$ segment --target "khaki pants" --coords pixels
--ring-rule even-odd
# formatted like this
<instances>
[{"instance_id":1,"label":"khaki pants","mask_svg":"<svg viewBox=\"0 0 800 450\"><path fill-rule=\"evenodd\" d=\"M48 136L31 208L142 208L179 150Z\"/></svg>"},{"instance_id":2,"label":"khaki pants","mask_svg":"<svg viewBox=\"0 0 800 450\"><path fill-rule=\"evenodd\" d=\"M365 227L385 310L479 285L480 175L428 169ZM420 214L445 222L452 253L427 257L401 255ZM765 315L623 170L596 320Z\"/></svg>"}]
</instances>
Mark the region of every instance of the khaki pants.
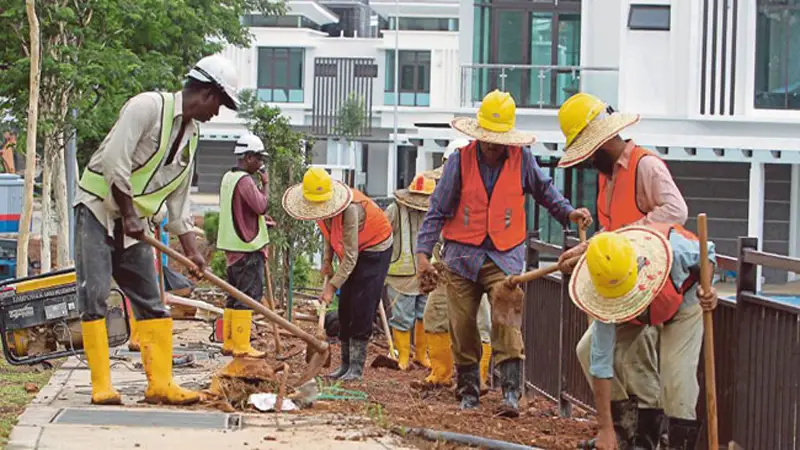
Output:
<instances>
[{"instance_id":1,"label":"khaki pants","mask_svg":"<svg viewBox=\"0 0 800 450\"><path fill-rule=\"evenodd\" d=\"M625 324L618 325L614 358L614 374L611 397L611 401L624 400L630 395L636 395L644 408L663 408L667 416L684 419L695 419L699 390L697 372L703 335L702 310L698 304L680 310L672 320L660 327ZM578 358L590 385L593 379L589 373L592 327L583 336L576 349ZM660 331L660 374L658 370L659 360L656 350Z\"/></svg>"},{"instance_id":2,"label":"khaki pants","mask_svg":"<svg viewBox=\"0 0 800 450\"><path fill-rule=\"evenodd\" d=\"M445 333L449 332L448 307L446 288L442 285L428 295L428 299L424 309L423 320L424 328L427 333ZM491 311L488 297L485 293L482 297L478 313L477 321L480 337L482 343L491 343Z\"/></svg>"},{"instance_id":3,"label":"khaki pants","mask_svg":"<svg viewBox=\"0 0 800 450\"><path fill-rule=\"evenodd\" d=\"M447 285L448 310L450 321L450 332L455 363L460 366L478 364L481 356L481 343L478 327L478 316L482 298L491 290L494 285L503 281L507 275L488 257L479 272L477 282L466 279L452 272L448 272L449 281ZM515 328L491 324L490 340L496 365L511 359L524 359L524 348L521 330Z\"/></svg>"}]
</instances>

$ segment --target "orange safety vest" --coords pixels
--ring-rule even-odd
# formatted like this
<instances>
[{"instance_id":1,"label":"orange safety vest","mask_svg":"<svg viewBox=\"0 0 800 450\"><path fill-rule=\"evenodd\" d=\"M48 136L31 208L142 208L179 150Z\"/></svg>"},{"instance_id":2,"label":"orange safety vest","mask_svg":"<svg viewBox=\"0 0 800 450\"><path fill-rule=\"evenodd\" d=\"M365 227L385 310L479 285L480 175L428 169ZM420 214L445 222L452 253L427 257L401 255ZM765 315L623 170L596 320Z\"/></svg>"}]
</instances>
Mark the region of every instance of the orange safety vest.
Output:
<instances>
[{"instance_id":1,"label":"orange safety vest","mask_svg":"<svg viewBox=\"0 0 800 450\"><path fill-rule=\"evenodd\" d=\"M697 274L691 273L681 286L676 286L670 276L669 280L644 312L630 322L639 325L660 325L672 319L678 311L682 303L685 293L698 281ZM683 226L675 224L652 224L647 226L654 229L669 239L671 233L675 232L679 233L689 240L698 241L698 237L693 233L685 229ZM671 267L666 270L670 271Z\"/></svg>"},{"instance_id":2,"label":"orange safety vest","mask_svg":"<svg viewBox=\"0 0 800 450\"><path fill-rule=\"evenodd\" d=\"M365 209L366 217L363 225L359 230L358 235L358 248L359 252L378 244L389 238L392 233L392 227L390 223L379 206L371 199L356 189L351 189L353 194L353 203L358 204ZM344 255L343 232L343 218L341 213L331 219L331 229L329 230L324 220L317 221L323 236L331 245L332 249L341 261Z\"/></svg>"},{"instance_id":3,"label":"orange safety vest","mask_svg":"<svg viewBox=\"0 0 800 450\"><path fill-rule=\"evenodd\" d=\"M443 230L443 237L448 240L475 246L481 245L488 234L498 251L507 251L525 242L526 222L524 204L525 200L522 183L522 170L523 152L521 148L509 146L507 158L504 162L490 198L479 172L477 141L473 141L469 146L460 149L461 190L459 203L453 216L446 221Z\"/></svg>"},{"instance_id":4,"label":"orange safety vest","mask_svg":"<svg viewBox=\"0 0 800 450\"><path fill-rule=\"evenodd\" d=\"M611 201L607 202L607 191L608 177L603 174L599 175L598 184L599 188L597 201L598 217L601 227L608 231L613 231L633 223L645 217L647 212L640 209L637 202L637 171L640 160L646 156L658 156L652 152L636 145L632 150L627 168L618 168L615 178ZM659 158L659 161L664 162Z\"/></svg>"}]
</instances>

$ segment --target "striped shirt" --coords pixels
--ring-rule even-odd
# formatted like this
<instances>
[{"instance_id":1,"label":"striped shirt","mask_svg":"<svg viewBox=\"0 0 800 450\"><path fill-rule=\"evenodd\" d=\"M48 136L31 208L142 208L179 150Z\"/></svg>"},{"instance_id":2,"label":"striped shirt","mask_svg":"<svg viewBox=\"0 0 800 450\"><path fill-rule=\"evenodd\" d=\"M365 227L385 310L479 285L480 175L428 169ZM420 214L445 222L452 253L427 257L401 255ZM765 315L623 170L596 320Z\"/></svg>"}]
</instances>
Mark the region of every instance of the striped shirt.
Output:
<instances>
[{"instance_id":1,"label":"striped shirt","mask_svg":"<svg viewBox=\"0 0 800 450\"><path fill-rule=\"evenodd\" d=\"M430 199L430 206L418 235L417 253L422 253L430 256L444 226L445 222L453 216L459 203L461 191L460 152L454 152L446 161L443 173ZM507 274L519 274L524 268L525 244L521 244L506 252L497 250L487 235L481 247L445 240L443 255L445 265L453 272L472 281L477 281L479 271L487 256L502 270ZM541 170L529 149L523 149L522 183L524 192L533 196L536 202L546 208L554 218L564 225L568 223L568 216L574 209L568 201L553 184L553 180ZM480 160L481 151L477 153L480 175L490 197L503 165L490 167Z\"/></svg>"}]
</instances>

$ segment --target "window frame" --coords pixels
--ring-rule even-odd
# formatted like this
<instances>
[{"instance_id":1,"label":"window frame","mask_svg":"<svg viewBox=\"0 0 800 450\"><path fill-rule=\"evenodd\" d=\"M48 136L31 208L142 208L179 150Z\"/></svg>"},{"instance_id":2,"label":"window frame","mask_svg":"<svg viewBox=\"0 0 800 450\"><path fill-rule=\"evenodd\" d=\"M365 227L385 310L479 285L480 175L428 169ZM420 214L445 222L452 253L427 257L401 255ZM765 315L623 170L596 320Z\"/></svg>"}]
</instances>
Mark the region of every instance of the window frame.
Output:
<instances>
[{"instance_id":1,"label":"window frame","mask_svg":"<svg viewBox=\"0 0 800 450\"><path fill-rule=\"evenodd\" d=\"M259 46L257 49L257 55L256 92L261 101L261 91L269 91L269 99L264 101L271 103L303 103L305 99L305 94L304 90L306 66L305 61L305 48L301 47L281 47ZM276 76L276 61L285 61L286 65L285 78L286 82L285 85L279 85L275 82ZM293 64L300 62L299 87L293 84L294 79L292 75ZM265 61L264 67L269 69L268 74L269 83L262 85L261 75L262 73L262 60ZM286 100L284 101L275 101L275 91L282 91ZM298 91L302 94L299 100L293 100L291 95L292 91ZM276 54L281 51L286 51L286 57ZM270 55L266 58L264 55Z\"/></svg>"},{"instance_id":2,"label":"window frame","mask_svg":"<svg viewBox=\"0 0 800 450\"><path fill-rule=\"evenodd\" d=\"M784 34L787 44L786 48L781 56L781 64L785 66L786 70L782 76L786 82L785 90L780 94L783 98L783 103L781 107L777 107L763 101L759 102L759 97L772 91L760 89L759 82L763 80L762 72L769 78L768 68L764 68L759 60L761 56L759 40L762 34L759 29L760 17L765 12L788 14L790 12L800 12L800 3L794 4L786 4L776 3L769 0L756 0L756 8L754 46L753 89L752 106L753 110L766 112L770 111L785 112L795 112L800 111L800 105L793 108L790 104L793 96L789 90L791 84L789 78L789 69L792 51L788 42L791 41L788 24L784 25L788 28ZM800 97L800 89L798 89L797 97ZM766 82L767 90L770 84ZM768 57L770 51L767 47ZM780 23L784 24L786 19Z\"/></svg>"},{"instance_id":3,"label":"window frame","mask_svg":"<svg viewBox=\"0 0 800 450\"><path fill-rule=\"evenodd\" d=\"M636 4L630 4L629 8L627 24L627 28L632 31L671 31L671 5L667 4ZM666 10L668 19L667 24L663 26L631 25L635 10Z\"/></svg>"},{"instance_id":4,"label":"window frame","mask_svg":"<svg viewBox=\"0 0 800 450\"><path fill-rule=\"evenodd\" d=\"M397 70L398 78L398 94L402 99L402 94L414 94L414 99L413 104L405 104L399 101L398 106L424 107L429 107L430 86L431 80L431 65L432 52L428 50L399 50L398 60L399 66ZM395 68L394 49L388 49L386 52L387 63L386 64L386 80L384 93L394 95L394 80ZM402 85L404 67L412 67L412 89L404 89ZM420 68L424 69L427 74L426 85L420 87L421 82L419 75ZM428 100L427 104L423 104L420 100L419 94L428 95ZM410 63L403 63L403 55L411 55ZM383 95L385 99L390 98L386 95ZM427 55L427 61L422 60ZM399 100L391 97L396 102ZM392 106L395 103L387 103Z\"/></svg>"}]
</instances>

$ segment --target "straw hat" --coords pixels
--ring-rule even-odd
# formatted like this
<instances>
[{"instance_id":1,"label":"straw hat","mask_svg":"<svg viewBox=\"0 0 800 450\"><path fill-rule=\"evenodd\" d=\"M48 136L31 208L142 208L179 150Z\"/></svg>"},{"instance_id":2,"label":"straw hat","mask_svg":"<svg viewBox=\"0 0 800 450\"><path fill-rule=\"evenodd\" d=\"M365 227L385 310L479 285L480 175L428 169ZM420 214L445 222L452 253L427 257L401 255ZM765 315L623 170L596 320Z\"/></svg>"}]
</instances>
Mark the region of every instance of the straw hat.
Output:
<instances>
[{"instance_id":1,"label":"straw hat","mask_svg":"<svg viewBox=\"0 0 800 450\"><path fill-rule=\"evenodd\" d=\"M303 178L303 182L289 187L285 192L282 198L282 205L287 214L298 220L321 220L336 216L350 205L353 195L349 187L341 182L332 180L329 174L323 168L313 167L307 170Z\"/></svg>"},{"instance_id":2,"label":"straw hat","mask_svg":"<svg viewBox=\"0 0 800 450\"><path fill-rule=\"evenodd\" d=\"M485 96L475 118L460 117L452 120L451 126L458 131L479 141L495 144L517 146L525 146L533 144L537 138L532 134L514 129L516 114L516 106L513 98L509 93L496 90Z\"/></svg>"},{"instance_id":3,"label":"straw hat","mask_svg":"<svg viewBox=\"0 0 800 450\"><path fill-rule=\"evenodd\" d=\"M594 319L606 323L624 323L637 317L646 309L668 281L673 261L672 249L666 238L659 232L650 228L638 226L633 226L620 229L615 232L603 232L590 239L587 250L577 263L569 284L569 295L575 305Z\"/></svg>"},{"instance_id":4,"label":"straw hat","mask_svg":"<svg viewBox=\"0 0 800 450\"><path fill-rule=\"evenodd\" d=\"M578 93L569 98L559 109L558 116L560 127L566 139L565 153L558 163L558 167L565 168L579 164L592 156L599 147L618 134L624 129L640 121L640 115L615 112L611 107L597 97L584 93Z\"/></svg>"},{"instance_id":5,"label":"straw hat","mask_svg":"<svg viewBox=\"0 0 800 450\"><path fill-rule=\"evenodd\" d=\"M429 207L429 199L435 188L436 184L436 180L423 174L416 175L409 188L398 190L394 193L395 199L398 203L410 208L421 211L427 211Z\"/></svg>"}]
</instances>

